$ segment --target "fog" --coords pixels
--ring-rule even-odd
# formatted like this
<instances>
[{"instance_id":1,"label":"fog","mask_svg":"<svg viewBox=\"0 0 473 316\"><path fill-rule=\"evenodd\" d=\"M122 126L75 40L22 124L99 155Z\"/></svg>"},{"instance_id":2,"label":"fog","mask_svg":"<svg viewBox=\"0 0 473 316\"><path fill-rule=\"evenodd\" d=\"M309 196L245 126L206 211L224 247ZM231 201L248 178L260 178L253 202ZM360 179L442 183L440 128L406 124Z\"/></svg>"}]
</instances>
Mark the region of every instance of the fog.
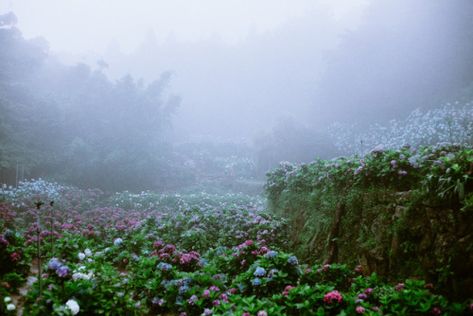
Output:
<instances>
[{"instance_id":1,"label":"fog","mask_svg":"<svg viewBox=\"0 0 473 316\"><path fill-rule=\"evenodd\" d=\"M83 158L78 164L92 173L87 179L84 174L65 176L61 170L64 179L82 185L100 185L99 175L89 168L110 159L121 148L130 172L136 175L158 169L144 186L132 185L141 189L161 183L160 188L177 187L184 182L170 165L205 164L203 156L230 160L238 157L253 164L249 173L258 178L280 161L307 162L317 157L330 158L346 152L337 145L335 126L355 126L353 131L359 132L375 124L389 124L390 119L403 120L417 108L427 111L447 103L465 104L473 96L473 3L467 0L335 1L215 1L98 1L17 0L1 2L3 45L11 45L2 55L2 106L17 109L34 105L34 111L23 115L55 113L59 129L41 140L56 157L38 165L30 154L32 139L20 146L15 142L14 150L2 152L4 178L10 181L15 171L18 179L18 165L25 166L27 176L50 174L51 170L77 168L68 158L58 159L63 152L81 147ZM5 116L4 144L12 143L9 131L31 134ZM134 144L133 153L142 152L140 168L130 156L130 144ZM91 158L89 154L109 146L110 151ZM183 170L181 176L195 184L197 173L190 176ZM109 173L123 166L118 158ZM12 11L18 21L4 18ZM61 140L52 145L46 140L56 137ZM158 160L144 159L147 154ZM167 185L162 178L167 171ZM110 186L118 190L127 186Z\"/></svg>"},{"instance_id":2,"label":"fog","mask_svg":"<svg viewBox=\"0 0 473 316\"><path fill-rule=\"evenodd\" d=\"M71 2L53 1L36 2L28 1L13 1L5 6L17 13L19 29L28 37L43 36L49 43L51 52L69 63L84 62L95 68L98 60L103 60L108 65L104 71L110 78L117 79L127 74L142 78L149 82L157 78L162 72L169 71L173 74L172 90L183 97L181 107L176 117L176 129L187 134L219 135L230 138L250 137L260 130L270 128L280 116L305 117L313 99L313 90L322 66L323 51L334 47L340 34L356 25L366 1L299 1L294 4L286 1L210 1L198 2L172 1L140 1L131 3L124 1L78 1Z\"/></svg>"}]
</instances>

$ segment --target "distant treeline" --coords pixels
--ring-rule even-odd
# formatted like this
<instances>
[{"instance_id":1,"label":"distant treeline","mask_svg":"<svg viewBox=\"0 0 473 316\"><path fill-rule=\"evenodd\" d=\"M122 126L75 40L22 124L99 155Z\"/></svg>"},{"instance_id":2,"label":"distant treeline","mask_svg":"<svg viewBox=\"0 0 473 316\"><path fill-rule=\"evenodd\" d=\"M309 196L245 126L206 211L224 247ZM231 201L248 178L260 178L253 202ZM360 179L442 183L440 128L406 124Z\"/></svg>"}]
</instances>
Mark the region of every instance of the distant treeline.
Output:
<instances>
[{"instance_id":1,"label":"distant treeline","mask_svg":"<svg viewBox=\"0 0 473 316\"><path fill-rule=\"evenodd\" d=\"M112 190L117 190L124 186L132 188L165 186L166 174L169 162L168 147L165 140L170 123L170 117L180 101L178 97L166 94L165 90L170 79L170 74L162 74L159 79L146 85L128 76L114 82L106 78L100 70L106 64L100 64L96 70L82 64L71 66L62 64L49 54L47 43L41 39L26 40L15 26L16 18L11 14L0 16L0 172L1 182L13 183L24 177L50 175L84 186L98 186Z\"/></svg>"}]
</instances>

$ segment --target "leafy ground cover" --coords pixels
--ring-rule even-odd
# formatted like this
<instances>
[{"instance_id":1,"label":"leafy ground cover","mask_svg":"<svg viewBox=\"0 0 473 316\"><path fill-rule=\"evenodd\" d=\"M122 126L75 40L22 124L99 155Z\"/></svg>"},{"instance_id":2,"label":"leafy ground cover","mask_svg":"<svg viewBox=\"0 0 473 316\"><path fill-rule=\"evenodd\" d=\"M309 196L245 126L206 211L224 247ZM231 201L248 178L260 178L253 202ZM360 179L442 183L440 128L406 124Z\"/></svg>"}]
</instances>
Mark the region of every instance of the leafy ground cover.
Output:
<instances>
[{"instance_id":1,"label":"leafy ground cover","mask_svg":"<svg viewBox=\"0 0 473 316\"><path fill-rule=\"evenodd\" d=\"M299 261L288 244L288 222L264 211L264 205L258 198L233 195L216 197L208 194L186 195L157 195L147 191L140 194L123 193L111 196L92 190L84 191L44 181L35 181L23 184L18 188L4 188L2 194L4 201L0 206L0 283L0 313L8 315L223 315L386 315L459 315L473 313L473 302L452 303L439 293L436 286L418 279L410 279L391 284L376 274L370 274L361 267L338 264L306 264Z\"/></svg>"}]
</instances>

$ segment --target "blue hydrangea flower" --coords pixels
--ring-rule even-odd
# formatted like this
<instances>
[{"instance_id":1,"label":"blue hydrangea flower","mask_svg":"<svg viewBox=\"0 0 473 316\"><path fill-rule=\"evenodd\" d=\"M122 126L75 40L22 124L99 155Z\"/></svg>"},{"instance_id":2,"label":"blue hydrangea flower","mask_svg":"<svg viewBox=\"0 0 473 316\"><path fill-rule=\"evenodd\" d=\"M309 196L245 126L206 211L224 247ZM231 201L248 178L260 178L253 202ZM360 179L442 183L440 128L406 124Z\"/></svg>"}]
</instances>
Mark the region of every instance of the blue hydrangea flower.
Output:
<instances>
[{"instance_id":1,"label":"blue hydrangea flower","mask_svg":"<svg viewBox=\"0 0 473 316\"><path fill-rule=\"evenodd\" d=\"M268 274L268 278L270 279L274 277L279 271L278 269L271 269Z\"/></svg>"},{"instance_id":2,"label":"blue hydrangea flower","mask_svg":"<svg viewBox=\"0 0 473 316\"><path fill-rule=\"evenodd\" d=\"M186 293L189 289L190 288L186 285L183 285L179 287L179 294L182 295Z\"/></svg>"},{"instance_id":3,"label":"blue hydrangea flower","mask_svg":"<svg viewBox=\"0 0 473 316\"><path fill-rule=\"evenodd\" d=\"M190 285L192 283L193 279L189 277L182 279L183 284L186 285Z\"/></svg>"},{"instance_id":4,"label":"blue hydrangea flower","mask_svg":"<svg viewBox=\"0 0 473 316\"><path fill-rule=\"evenodd\" d=\"M291 265L298 265L298 260L296 256L292 256L288 258L287 262Z\"/></svg>"},{"instance_id":5,"label":"blue hydrangea flower","mask_svg":"<svg viewBox=\"0 0 473 316\"><path fill-rule=\"evenodd\" d=\"M259 277L263 277L266 273L265 269L261 267L257 267L254 273L254 276Z\"/></svg>"},{"instance_id":6,"label":"blue hydrangea flower","mask_svg":"<svg viewBox=\"0 0 473 316\"><path fill-rule=\"evenodd\" d=\"M254 278L251 282L253 286L257 286L261 285L261 279L259 278Z\"/></svg>"},{"instance_id":7,"label":"blue hydrangea flower","mask_svg":"<svg viewBox=\"0 0 473 316\"><path fill-rule=\"evenodd\" d=\"M278 254L278 252L276 251L270 250L272 251L267 252L265 255L266 258L273 258L277 256Z\"/></svg>"},{"instance_id":8,"label":"blue hydrangea flower","mask_svg":"<svg viewBox=\"0 0 473 316\"><path fill-rule=\"evenodd\" d=\"M160 262L157 266L158 269L162 271L168 271L172 269L172 265L164 262Z\"/></svg>"},{"instance_id":9,"label":"blue hydrangea flower","mask_svg":"<svg viewBox=\"0 0 473 316\"><path fill-rule=\"evenodd\" d=\"M166 289L170 289L168 288L172 287L173 283L169 280L163 280L162 282L161 280L161 285Z\"/></svg>"}]
</instances>

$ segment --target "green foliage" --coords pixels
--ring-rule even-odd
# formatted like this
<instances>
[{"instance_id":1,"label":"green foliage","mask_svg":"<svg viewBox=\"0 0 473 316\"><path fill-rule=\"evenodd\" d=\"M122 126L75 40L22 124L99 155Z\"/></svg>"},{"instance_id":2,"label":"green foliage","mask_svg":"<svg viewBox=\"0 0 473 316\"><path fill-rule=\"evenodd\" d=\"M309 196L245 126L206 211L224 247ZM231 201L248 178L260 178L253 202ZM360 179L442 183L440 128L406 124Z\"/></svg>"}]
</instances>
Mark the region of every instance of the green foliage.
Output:
<instances>
[{"instance_id":1,"label":"green foliage","mask_svg":"<svg viewBox=\"0 0 473 316\"><path fill-rule=\"evenodd\" d=\"M309 164L295 165L285 163L268 174L266 190L271 210L289 219L291 243L298 256L311 262L319 262L328 257L335 244L336 250L335 260L352 264L362 264L365 269L395 278L420 275L442 283L445 288L454 291L448 284L451 278L463 283L466 276L462 271L470 264L462 259L466 254L465 245L472 241L470 237L463 238L472 222L470 213L473 188L473 151L471 147L452 145L440 145L414 149L407 147L396 150L376 149L364 157L344 157L331 160L317 160ZM463 292L455 291L456 295L465 296ZM337 235L330 235L335 226Z\"/></svg>"}]
</instances>

